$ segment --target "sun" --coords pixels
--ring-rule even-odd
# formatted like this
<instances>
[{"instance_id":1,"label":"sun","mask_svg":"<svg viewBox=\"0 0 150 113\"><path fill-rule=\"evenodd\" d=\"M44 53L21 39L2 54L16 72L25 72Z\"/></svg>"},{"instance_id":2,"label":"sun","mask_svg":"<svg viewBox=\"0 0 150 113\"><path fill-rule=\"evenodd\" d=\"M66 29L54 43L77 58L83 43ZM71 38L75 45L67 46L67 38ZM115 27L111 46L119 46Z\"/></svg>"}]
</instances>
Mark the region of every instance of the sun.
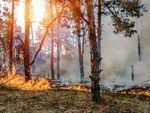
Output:
<instances>
[{"instance_id":1,"label":"sun","mask_svg":"<svg viewBox=\"0 0 150 113\"><path fill-rule=\"evenodd\" d=\"M38 22L40 22L43 18L45 15L45 9L46 11L45 6L45 2L42 0L34 0L32 1L33 11L33 21Z\"/></svg>"},{"instance_id":2,"label":"sun","mask_svg":"<svg viewBox=\"0 0 150 113\"><path fill-rule=\"evenodd\" d=\"M45 15L45 9L46 11L45 6L45 2L42 0L32 0L31 3L31 22L33 25L34 29L37 29L39 25L40 22ZM15 11L16 24L19 26L21 26L24 30L25 22L24 17L25 7L24 0L20 0L19 4L16 6Z\"/></svg>"}]
</instances>

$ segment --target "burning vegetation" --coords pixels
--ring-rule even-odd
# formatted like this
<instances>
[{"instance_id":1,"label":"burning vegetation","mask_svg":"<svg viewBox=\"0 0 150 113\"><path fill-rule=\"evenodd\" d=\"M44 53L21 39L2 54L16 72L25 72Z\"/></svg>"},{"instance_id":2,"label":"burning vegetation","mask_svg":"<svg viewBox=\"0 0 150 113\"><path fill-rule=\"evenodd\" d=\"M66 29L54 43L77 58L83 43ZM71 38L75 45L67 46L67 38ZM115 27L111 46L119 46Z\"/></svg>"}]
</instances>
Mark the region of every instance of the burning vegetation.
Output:
<instances>
[{"instance_id":1,"label":"burning vegetation","mask_svg":"<svg viewBox=\"0 0 150 113\"><path fill-rule=\"evenodd\" d=\"M87 92L91 92L90 83L91 82L85 82L79 83L81 82L70 83L72 82L67 83L66 81L56 80L52 80L42 77L37 77L36 79L32 80L30 80L26 82L24 76L17 74L14 75L9 73L8 76L2 76L1 74L0 84L6 86L6 87L11 88L22 90L38 91L51 90L49 89L58 90L74 90ZM124 88L120 88L122 86L116 86L116 85L114 86L119 88L114 88L113 89L113 90L109 88L106 86L102 86L101 88L101 92L106 92L108 89L110 93L118 94L135 95L141 95L150 97L150 85L137 85Z\"/></svg>"},{"instance_id":2,"label":"burning vegetation","mask_svg":"<svg viewBox=\"0 0 150 113\"><path fill-rule=\"evenodd\" d=\"M23 90L30 90L35 91L46 90L51 89L49 81L45 78L39 78L34 80L30 80L26 82L25 83L25 79L24 76L18 75L18 74L13 76L12 74L8 74L8 76L4 77L2 77L0 83L5 85L6 86L10 88L13 88Z\"/></svg>"},{"instance_id":3,"label":"burning vegetation","mask_svg":"<svg viewBox=\"0 0 150 113\"><path fill-rule=\"evenodd\" d=\"M149 96L150 98L150 85L140 85L142 86L135 85L137 86L132 86L126 89L124 89L116 92L118 93L125 94L134 95L138 95Z\"/></svg>"}]
</instances>

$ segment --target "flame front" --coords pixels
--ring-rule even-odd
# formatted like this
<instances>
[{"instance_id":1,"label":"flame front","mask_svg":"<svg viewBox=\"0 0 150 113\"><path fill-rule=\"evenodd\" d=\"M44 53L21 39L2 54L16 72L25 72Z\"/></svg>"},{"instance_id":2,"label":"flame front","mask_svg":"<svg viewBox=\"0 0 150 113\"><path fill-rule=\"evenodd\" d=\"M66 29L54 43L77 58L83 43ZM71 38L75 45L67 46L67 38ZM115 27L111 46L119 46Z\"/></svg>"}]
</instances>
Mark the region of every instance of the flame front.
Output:
<instances>
[{"instance_id":1,"label":"flame front","mask_svg":"<svg viewBox=\"0 0 150 113\"><path fill-rule=\"evenodd\" d=\"M30 80L27 82L25 82L25 80L24 76L18 75L13 76L10 74L9 73L7 77L5 77L1 78L1 79L0 83L4 83L7 87L23 90L34 90L32 91L46 90L51 89L49 82L47 79L43 78L38 79L34 80Z\"/></svg>"},{"instance_id":2,"label":"flame front","mask_svg":"<svg viewBox=\"0 0 150 113\"><path fill-rule=\"evenodd\" d=\"M69 84L70 85L66 85L62 83L61 83L57 85L51 81L45 78L39 78L34 80L30 80L27 82L25 82L25 80L24 76L18 75L18 74L14 76L13 77L13 73L16 73L14 72L11 74L7 74L9 75L4 77L0 76L1 80L0 78L0 84L3 84L7 86L7 87L23 90L41 91L44 90L54 89L71 90L76 90L81 91L90 92L90 87L88 87L84 84L82 83L81 85L81 83L77 85L73 85ZM135 95L142 95L149 96L150 98L150 92L148 88L144 88L146 89L144 91L140 90L128 89L117 91L111 91L110 93L122 94Z\"/></svg>"}]
</instances>

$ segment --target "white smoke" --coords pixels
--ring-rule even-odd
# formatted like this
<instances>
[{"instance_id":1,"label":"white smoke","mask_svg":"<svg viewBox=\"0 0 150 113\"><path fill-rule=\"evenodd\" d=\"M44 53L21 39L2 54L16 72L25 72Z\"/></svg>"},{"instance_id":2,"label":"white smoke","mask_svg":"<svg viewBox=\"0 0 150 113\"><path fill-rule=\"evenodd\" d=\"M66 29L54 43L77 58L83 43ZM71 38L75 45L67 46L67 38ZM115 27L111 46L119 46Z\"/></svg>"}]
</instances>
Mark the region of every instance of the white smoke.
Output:
<instances>
[{"instance_id":1,"label":"white smoke","mask_svg":"<svg viewBox=\"0 0 150 113\"><path fill-rule=\"evenodd\" d=\"M150 16L150 12L149 11L144 14L144 16L137 21L136 29L137 29L141 36L142 44L141 48L142 50L142 60L143 61L139 62L138 57L137 39L137 35L135 35L130 38L126 38L121 34L115 35L113 32L113 28L111 24L109 23L110 19L109 17L103 17L102 22L103 25L104 23L102 38L103 36L102 43L102 55L103 59L102 62L102 66L104 70L102 73L102 79L104 80L113 81L131 81L131 65L134 65L135 77L135 81L137 82L141 82L145 80L150 79L150 69L149 71L150 65L150 58L149 60L150 52L150 25L149 20ZM62 79L71 81L80 80L80 72L79 68L78 53L76 49L74 52L75 56L71 57L70 56L66 57L60 59L60 75ZM90 80L89 77L91 71L90 68L91 68L90 61L90 53L89 46L87 43L85 46L84 62L85 76L85 80ZM145 3L147 8L150 7L150 1L148 0L144 0L144 4ZM48 63L49 64L43 66L48 67L46 70L50 71L50 64ZM48 58L47 62L50 62ZM55 68L56 70L56 65Z\"/></svg>"},{"instance_id":2,"label":"white smoke","mask_svg":"<svg viewBox=\"0 0 150 113\"><path fill-rule=\"evenodd\" d=\"M150 58L149 60L150 52L150 37L149 39L150 33L150 25L149 21L150 13L149 11L145 13L143 17L137 20L136 25L137 23L136 28L138 31L139 34L140 32L141 38L140 36L142 43L141 47L142 53L142 60L143 61L139 62L138 57L137 38L137 36L135 35L130 38L126 38L121 35L122 34L117 35L113 34L113 28L112 26L108 24L109 18L105 18L103 22L104 26L103 39L102 43L103 45L103 51L102 49L103 57L103 66L104 70L103 75L103 79L108 80L113 80L120 79L128 81L131 80L131 65L134 65L135 77L135 81L140 81L140 82L145 80L150 79L150 69L149 71L150 63ZM148 0L144 0L144 4L146 4L147 10L149 6L150 8L150 1Z\"/></svg>"}]
</instances>

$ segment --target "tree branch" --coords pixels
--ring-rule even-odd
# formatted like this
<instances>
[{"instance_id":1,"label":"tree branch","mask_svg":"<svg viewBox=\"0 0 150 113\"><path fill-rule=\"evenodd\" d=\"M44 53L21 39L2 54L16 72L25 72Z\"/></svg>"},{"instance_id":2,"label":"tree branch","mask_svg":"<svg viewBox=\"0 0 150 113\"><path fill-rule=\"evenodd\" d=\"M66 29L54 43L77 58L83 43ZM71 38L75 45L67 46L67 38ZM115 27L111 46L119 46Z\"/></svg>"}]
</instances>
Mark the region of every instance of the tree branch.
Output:
<instances>
[{"instance_id":1,"label":"tree branch","mask_svg":"<svg viewBox=\"0 0 150 113\"><path fill-rule=\"evenodd\" d=\"M46 38L48 33L49 29L56 20L60 17L61 17L62 14L65 8L65 2L62 7L62 9L58 16L56 17L51 21L46 29L45 33L41 41L37 51L34 56L32 61L31 62L29 66L29 70L31 68L37 57L37 56L39 53Z\"/></svg>"},{"instance_id":2,"label":"tree branch","mask_svg":"<svg viewBox=\"0 0 150 113\"><path fill-rule=\"evenodd\" d=\"M72 6L77 12L85 22L89 25L89 21L85 19L85 18L81 12L80 13L80 9L77 8L71 0L67 0L71 3Z\"/></svg>"}]
</instances>

